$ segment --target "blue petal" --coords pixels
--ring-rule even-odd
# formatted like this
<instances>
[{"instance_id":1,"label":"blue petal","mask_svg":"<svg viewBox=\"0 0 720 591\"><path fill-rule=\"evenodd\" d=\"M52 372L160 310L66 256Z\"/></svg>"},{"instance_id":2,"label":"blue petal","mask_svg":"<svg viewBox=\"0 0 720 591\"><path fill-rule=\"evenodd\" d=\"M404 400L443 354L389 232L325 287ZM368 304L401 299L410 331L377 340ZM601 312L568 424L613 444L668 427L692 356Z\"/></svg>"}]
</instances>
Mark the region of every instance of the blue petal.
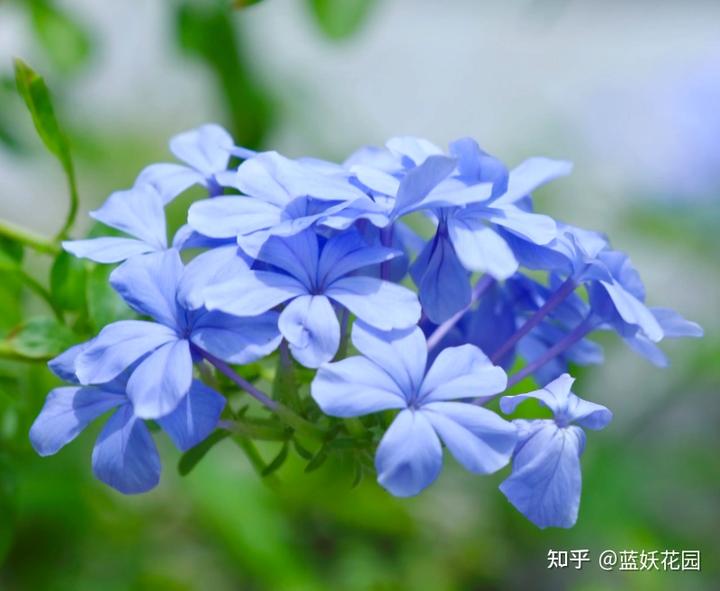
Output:
<instances>
[{"instance_id":1,"label":"blue petal","mask_svg":"<svg viewBox=\"0 0 720 591\"><path fill-rule=\"evenodd\" d=\"M120 262L138 255L156 251L158 248L142 241L130 238L112 237L102 237L98 238L82 240L66 241L62 242L63 249L79 258L86 258L95 262L105 264Z\"/></svg>"},{"instance_id":2,"label":"blue petal","mask_svg":"<svg viewBox=\"0 0 720 591\"><path fill-rule=\"evenodd\" d=\"M90 216L106 225L124 232L160 250L167 247L167 233L163 200L159 193L148 185L134 187L127 191L114 192L99 209L90 212Z\"/></svg>"},{"instance_id":3,"label":"blue petal","mask_svg":"<svg viewBox=\"0 0 720 591\"><path fill-rule=\"evenodd\" d=\"M531 398L538 400L554 413L558 413L567 407L571 389L575 379L568 374L564 374L541 389L523 394L512 396L505 396L500 399L500 407L504 413L508 414L514 412L518 405L524 401Z\"/></svg>"},{"instance_id":4,"label":"blue petal","mask_svg":"<svg viewBox=\"0 0 720 591\"><path fill-rule=\"evenodd\" d=\"M467 216L452 216L448 221L449 236L458 258L466 269L472 271L483 271L500 280L505 279L514 274L518 267L518 263L506 242L492 229L486 226L483 220Z\"/></svg>"},{"instance_id":5,"label":"blue petal","mask_svg":"<svg viewBox=\"0 0 720 591\"><path fill-rule=\"evenodd\" d=\"M355 356L335 363L324 364L319 369L311 385L312 396L325 414L338 417L351 417L360 416L384 410L405 408L407 404L404 395L390 375L374 362L364 357Z\"/></svg>"},{"instance_id":6,"label":"blue petal","mask_svg":"<svg viewBox=\"0 0 720 591\"><path fill-rule=\"evenodd\" d=\"M220 196L195 202L190 207L188 211L188 223L193 229L202 234L214 238L232 238L272 227L282 221L282 209L271 203L243 196Z\"/></svg>"},{"instance_id":7,"label":"blue petal","mask_svg":"<svg viewBox=\"0 0 720 591\"><path fill-rule=\"evenodd\" d=\"M283 274L265 271L251 271L240 274L236 279L208 287L204 292L205 304L209 310L217 309L236 316L253 316L263 313L288 300L308 293L307 288L294 278Z\"/></svg>"},{"instance_id":8,"label":"blue petal","mask_svg":"<svg viewBox=\"0 0 720 591\"><path fill-rule=\"evenodd\" d=\"M230 158L230 153L234 146L234 142L229 133L217 124L207 124L198 128L177 135L170 140L170 150L177 158L191 166L208 177L218 172L225 170Z\"/></svg>"},{"instance_id":9,"label":"blue petal","mask_svg":"<svg viewBox=\"0 0 720 591\"><path fill-rule=\"evenodd\" d=\"M167 251L152 253L142 257L137 257L127 261L113 271L109 279L112 286L131 308L141 314L149 316L161 323L174 328L179 327L181 319L178 317L177 288L183 273L183 265L177 250L172 249Z\"/></svg>"},{"instance_id":10,"label":"blue petal","mask_svg":"<svg viewBox=\"0 0 720 591\"><path fill-rule=\"evenodd\" d=\"M134 320L125 320L113 323L103 328L99 335L88 344L87 348L78 355L75 362L76 375L82 384L103 384L109 382L141 357L163 345L177 339L176 333L168 327L151 322Z\"/></svg>"},{"instance_id":11,"label":"blue petal","mask_svg":"<svg viewBox=\"0 0 720 591\"><path fill-rule=\"evenodd\" d=\"M185 451L200 443L210 435L215 429L226 403L224 397L198 380L193 380L190 390L174 411L168 415L158 419L158 423L169 436L178 449Z\"/></svg>"},{"instance_id":12,"label":"blue petal","mask_svg":"<svg viewBox=\"0 0 720 591\"><path fill-rule=\"evenodd\" d=\"M442 155L442 150L431 142L425 139L412 136L399 136L389 139L386 143L386 147L392 152L408 160L410 164L416 166L420 165L429 157L435 155Z\"/></svg>"},{"instance_id":13,"label":"blue petal","mask_svg":"<svg viewBox=\"0 0 720 591\"><path fill-rule=\"evenodd\" d=\"M513 460L513 468L511 476L500 485L500 489L512 504L531 521L540 528L551 527L572 527L576 522L580 502L581 486L580 454L584 445L584 433L577 427L559 429L550 421L537 421L529 437L520 447Z\"/></svg>"},{"instance_id":14,"label":"blue petal","mask_svg":"<svg viewBox=\"0 0 720 591\"><path fill-rule=\"evenodd\" d=\"M283 238L276 236L269 237L256 257L260 260L281 269L299 281L310 290L316 281L319 252L318 237L312 230L305 230L294 235Z\"/></svg>"},{"instance_id":15,"label":"blue petal","mask_svg":"<svg viewBox=\"0 0 720 591\"><path fill-rule=\"evenodd\" d=\"M495 203L513 203L528 195L540 186L556 178L567 175L571 172L572 166L571 162L553 160L545 158L538 157L527 160L511 170L509 179L507 192L500 197Z\"/></svg>"},{"instance_id":16,"label":"blue petal","mask_svg":"<svg viewBox=\"0 0 720 591\"><path fill-rule=\"evenodd\" d=\"M483 151L479 146L476 141L471 138L462 138L450 143L450 153L458 159L458 168L462 178L474 183L493 182L492 197L499 196L507 191L509 174L505 165L498 159Z\"/></svg>"},{"instance_id":17,"label":"blue petal","mask_svg":"<svg viewBox=\"0 0 720 591\"><path fill-rule=\"evenodd\" d=\"M544 245L550 243L557 235L557 227L555 222L552 218L548 216L524 211L512 205L506 205L496 208L490 209L491 214L489 218L495 224L501 226L535 244Z\"/></svg>"},{"instance_id":18,"label":"blue petal","mask_svg":"<svg viewBox=\"0 0 720 591\"><path fill-rule=\"evenodd\" d=\"M507 384L507 377L503 369L493 365L484 353L472 344L444 349L437 357L425 376L418 395L420 403L424 403L467 398L489 397L503 391Z\"/></svg>"},{"instance_id":19,"label":"blue petal","mask_svg":"<svg viewBox=\"0 0 720 591\"><path fill-rule=\"evenodd\" d=\"M202 174L193 169L183 165L170 163L160 163L151 165L142 170L135 183L135 186L150 185L161 195L164 204L167 204L194 184L205 184L205 178Z\"/></svg>"},{"instance_id":20,"label":"blue petal","mask_svg":"<svg viewBox=\"0 0 720 591\"><path fill-rule=\"evenodd\" d=\"M124 494L135 494L145 492L155 487L159 481L161 466L157 449L147 428L134 414L131 405L123 405L108 421L99 436L92 453L93 472L98 479Z\"/></svg>"},{"instance_id":21,"label":"blue petal","mask_svg":"<svg viewBox=\"0 0 720 591\"><path fill-rule=\"evenodd\" d=\"M274 152L265 152L241 164L238 173L238 187L248 195L276 203L287 203L292 199L298 197L310 197L321 200L342 201L362 198L366 195L359 189L351 185L344 177L324 175L312 166L288 159ZM260 168L264 168L265 172L261 173Z\"/></svg>"},{"instance_id":22,"label":"blue petal","mask_svg":"<svg viewBox=\"0 0 720 591\"><path fill-rule=\"evenodd\" d=\"M454 457L469 471L479 474L489 474L501 469L509 462L517 441L517 430L515 426L488 409L471 404L455 402L435 402L423 406L421 411L431 424Z\"/></svg>"},{"instance_id":23,"label":"blue petal","mask_svg":"<svg viewBox=\"0 0 720 591\"><path fill-rule=\"evenodd\" d=\"M144 419L154 419L167 415L175 409L183 397L187 394L192 382L192 360L188 341L184 339L178 339L160 347L143 360L133 372L127 384L127 393L132 403L137 416Z\"/></svg>"},{"instance_id":24,"label":"blue petal","mask_svg":"<svg viewBox=\"0 0 720 591\"><path fill-rule=\"evenodd\" d=\"M471 297L471 288L469 282L469 273L463 266L458 258L450 240L445 235L438 235L428 243L411 267L411 274L419 290L419 298L424 312L433 323L440 324L469 305Z\"/></svg>"},{"instance_id":25,"label":"blue petal","mask_svg":"<svg viewBox=\"0 0 720 591\"><path fill-rule=\"evenodd\" d=\"M665 338L682 338L686 337L699 338L703 336L704 332L700 325L692 321L687 320L674 310L666 308L653 307L650 310L661 326Z\"/></svg>"},{"instance_id":26,"label":"blue petal","mask_svg":"<svg viewBox=\"0 0 720 591\"><path fill-rule=\"evenodd\" d=\"M302 365L312 368L316 368L333 358L337 351L340 341L340 326L334 310L328 299L323 296L316 296L304 295L295 299L287 305L280 315L278 326L282 334L289 343L292 354Z\"/></svg>"},{"instance_id":27,"label":"blue petal","mask_svg":"<svg viewBox=\"0 0 720 591\"><path fill-rule=\"evenodd\" d=\"M359 276L355 277L347 277L338 280L325 290L325 294L342 305L364 322L382 330L389 330L397 328L407 328L416 324L420 318L421 312L420 305L414 292L402 286L375 278Z\"/></svg>"},{"instance_id":28,"label":"blue petal","mask_svg":"<svg viewBox=\"0 0 720 591\"><path fill-rule=\"evenodd\" d=\"M248 270L249 266L246 258L236 245L228 245L209 250L193 258L185 267L177 289L177 302L182 306L188 309L198 309L204 304L204 290L210 285L226 281L230 278L238 276Z\"/></svg>"},{"instance_id":29,"label":"blue petal","mask_svg":"<svg viewBox=\"0 0 720 591\"><path fill-rule=\"evenodd\" d=\"M75 362L78 356L89 346L92 341L88 341L71 347L59 355L48 362L49 369L58 377L64 381L79 384L76 374Z\"/></svg>"},{"instance_id":30,"label":"blue petal","mask_svg":"<svg viewBox=\"0 0 720 591\"><path fill-rule=\"evenodd\" d=\"M202 315L193 325L190 340L199 348L210 353L214 356L230 363L241 364L249 363L272 353L280 344L281 336L278 330L278 313L270 312L254 317L237 317L228 315L218 311L213 311Z\"/></svg>"},{"instance_id":31,"label":"blue petal","mask_svg":"<svg viewBox=\"0 0 720 591\"><path fill-rule=\"evenodd\" d=\"M658 346L653 343L643 334L639 332L631 337L624 338L625 342L632 350L645 358L657 367L668 367L669 361L666 355Z\"/></svg>"},{"instance_id":32,"label":"blue petal","mask_svg":"<svg viewBox=\"0 0 720 591\"><path fill-rule=\"evenodd\" d=\"M370 246L355 230L332 237L324 246L317 267L318 284L329 285L334 281L361 268L381 263L402 255L402 251L378 246Z\"/></svg>"},{"instance_id":33,"label":"blue petal","mask_svg":"<svg viewBox=\"0 0 720 591\"><path fill-rule=\"evenodd\" d=\"M410 170L403 178L399 186L394 210L398 215L402 215L408 211L416 204L421 201L442 181L450 175L455 167L456 161L452 158L440 155L431 155L422 164Z\"/></svg>"},{"instance_id":34,"label":"blue petal","mask_svg":"<svg viewBox=\"0 0 720 591\"><path fill-rule=\"evenodd\" d=\"M30 440L33 447L38 454L42 456L52 455L75 438L89 423L109 410L124 403L127 399L122 395L111 393L95 387L62 387L53 390L48 394L44 406L35 420L30 430Z\"/></svg>"},{"instance_id":35,"label":"blue petal","mask_svg":"<svg viewBox=\"0 0 720 591\"><path fill-rule=\"evenodd\" d=\"M659 342L663 337L663 332L661 327L657 320L650 310L644 304L621 285L616 282L598 281L597 285L601 286L608 295L614 309L623 321L631 325L638 326L652 342ZM590 298L594 309L595 309L597 300ZM595 290L593 295L597 295L597 290Z\"/></svg>"},{"instance_id":36,"label":"blue petal","mask_svg":"<svg viewBox=\"0 0 720 591\"><path fill-rule=\"evenodd\" d=\"M403 410L397 416L384 435L377 449L375 463L379 484L392 494L399 497L415 496L437 479L442 467L442 451L439 439L424 413L411 410Z\"/></svg>"},{"instance_id":37,"label":"blue petal","mask_svg":"<svg viewBox=\"0 0 720 591\"><path fill-rule=\"evenodd\" d=\"M416 327L404 330L381 331L369 326L361 321L356 321L353 326L351 339L353 344L360 353L385 370L398 385L400 390L409 401L418 390L424 377L427 357L427 346L425 338L421 330Z\"/></svg>"}]
</instances>

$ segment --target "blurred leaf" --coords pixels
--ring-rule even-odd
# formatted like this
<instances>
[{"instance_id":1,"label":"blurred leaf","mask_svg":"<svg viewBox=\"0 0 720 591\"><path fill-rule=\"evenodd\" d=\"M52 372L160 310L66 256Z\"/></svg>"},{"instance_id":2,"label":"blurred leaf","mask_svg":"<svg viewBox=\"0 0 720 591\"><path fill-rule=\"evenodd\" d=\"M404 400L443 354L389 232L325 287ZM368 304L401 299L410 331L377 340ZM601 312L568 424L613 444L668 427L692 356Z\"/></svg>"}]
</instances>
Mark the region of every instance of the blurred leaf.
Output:
<instances>
[{"instance_id":1,"label":"blurred leaf","mask_svg":"<svg viewBox=\"0 0 720 591\"><path fill-rule=\"evenodd\" d=\"M233 0L233 7L236 9L242 9L259 3L263 0Z\"/></svg>"},{"instance_id":2,"label":"blurred leaf","mask_svg":"<svg viewBox=\"0 0 720 591\"><path fill-rule=\"evenodd\" d=\"M56 257L50 272L50 291L54 302L64 310L80 311L85 309L86 301L86 295L87 271L85 262L64 251Z\"/></svg>"},{"instance_id":3,"label":"blurred leaf","mask_svg":"<svg viewBox=\"0 0 720 591\"><path fill-rule=\"evenodd\" d=\"M306 466L304 470L307 474L319 468L327 459L328 455L324 448L320 450Z\"/></svg>"},{"instance_id":4,"label":"blurred leaf","mask_svg":"<svg viewBox=\"0 0 720 591\"><path fill-rule=\"evenodd\" d=\"M262 475L263 477L271 475L281 467L287 459L289 450L289 444L286 440L282 446L280 451L276 457L262 470Z\"/></svg>"},{"instance_id":5,"label":"blurred leaf","mask_svg":"<svg viewBox=\"0 0 720 591\"><path fill-rule=\"evenodd\" d=\"M87 272L86 292L88 315L91 325L95 330L99 330L106 325L117 320L133 318L134 314L117 293L112 288L108 280L112 267L105 265L97 265Z\"/></svg>"},{"instance_id":6,"label":"blurred leaf","mask_svg":"<svg viewBox=\"0 0 720 591\"><path fill-rule=\"evenodd\" d=\"M73 344L75 340L74 334L65 326L53 318L39 317L29 320L25 323L11 332L0 344L0 356L18 359L35 360L48 360L59 354Z\"/></svg>"},{"instance_id":7,"label":"blurred leaf","mask_svg":"<svg viewBox=\"0 0 720 591\"><path fill-rule=\"evenodd\" d=\"M188 53L201 59L214 74L221 95L224 100L232 122L232 131L237 144L251 148L259 147L269 128L271 117L271 104L265 92L257 81L240 47L240 29L234 25L235 15L222 3L198 3L191 0L183 0L179 3L177 17L177 34L180 47Z\"/></svg>"},{"instance_id":8,"label":"blurred leaf","mask_svg":"<svg viewBox=\"0 0 720 591\"><path fill-rule=\"evenodd\" d=\"M19 269L22 261L23 251L22 246L15 242L4 237L0 236L0 271L11 271Z\"/></svg>"},{"instance_id":9,"label":"blurred leaf","mask_svg":"<svg viewBox=\"0 0 720 591\"><path fill-rule=\"evenodd\" d=\"M329 38L339 40L347 37L357 32L367 19L375 3L375 0L308 0L311 10L316 22L322 30Z\"/></svg>"},{"instance_id":10,"label":"blurred leaf","mask_svg":"<svg viewBox=\"0 0 720 591\"><path fill-rule=\"evenodd\" d=\"M76 179L68 142L60 126L56 117L50 93L43 79L24 62L16 57L14 62L17 89L31 114L36 130L48 150L58 158L67 178L70 196L70 208L64 225L58 234L59 239L64 237L74 222L78 208L78 199Z\"/></svg>"},{"instance_id":11,"label":"blurred leaf","mask_svg":"<svg viewBox=\"0 0 720 591\"><path fill-rule=\"evenodd\" d=\"M31 0L30 7L33 26L38 40L43 47L48 57L53 63L56 68L64 72L72 72L87 61L91 48L91 42L88 34L84 28L64 12L57 8L51 0Z\"/></svg>"},{"instance_id":12,"label":"blurred leaf","mask_svg":"<svg viewBox=\"0 0 720 591\"><path fill-rule=\"evenodd\" d=\"M230 432L223 430L217 430L201 443L184 453L181 457L178 464L178 472L183 476L188 475L203 458L215 445L229 436Z\"/></svg>"}]
</instances>

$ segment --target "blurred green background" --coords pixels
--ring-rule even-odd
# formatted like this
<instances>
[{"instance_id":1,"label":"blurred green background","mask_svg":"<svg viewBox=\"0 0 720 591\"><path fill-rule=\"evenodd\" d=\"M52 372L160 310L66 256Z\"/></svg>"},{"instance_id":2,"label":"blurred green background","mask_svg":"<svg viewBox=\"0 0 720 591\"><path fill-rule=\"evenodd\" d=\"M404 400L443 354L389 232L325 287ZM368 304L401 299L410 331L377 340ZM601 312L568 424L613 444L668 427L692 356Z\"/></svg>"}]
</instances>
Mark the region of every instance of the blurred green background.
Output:
<instances>
[{"instance_id":1,"label":"blurred green background","mask_svg":"<svg viewBox=\"0 0 720 591\"><path fill-rule=\"evenodd\" d=\"M0 361L0 588L4 591L189 590L460 590L507 589L636 590L719 590L720 450L720 315L720 232L720 4L707 1L630 2L568 1L292 0L246 2L173 0L0 0L0 216L51 236L61 224L67 203L62 172L38 141L12 81L11 56L20 55L45 75L70 137L78 171L83 212L96 207L111 191L128 187L144 164L169 159L165 144L170 135L210 120L227 125L241 145L339 159L361 144L379 144L394 134L415 134L442 144L468 134L510 164L538 154L575 160L575 173L537 193L539 208L569 222L610 233L616 247L629 251L647 283L650 304L671 306L705 327L706 338L666 346L673 366L659 371L629 352L616 338L605 338L606 364L578 373L577 393L611 407L616 419L606 431L590 434L583 461L584 491L578 524L571 530L536 530L496 490L505 473L480 479L464 472L449 458L440 480L417 499L394 500L369 478L353 489L350 468L335 460L308 475L297 457L264 482L231 440L219 445L184 479L175 470L178 453L160 439L165 472L159 489L141 497L123 497L93 479L89 465L96 425L55 457L40 460L30 449L26 431L55 382L43 365ZM626 550L700 549L702 573L603 572L593 562L580 570L547 570L548 549ZM10 332L24 312L43 308L16 278L0 271L0 332ZM48 261L30 254L27 267L40 279L47 273ZM267 462L277 453L277 443L258 447ZM77 238L91 226L83 217L75 233Z\"/></svg>"}]
</instances>

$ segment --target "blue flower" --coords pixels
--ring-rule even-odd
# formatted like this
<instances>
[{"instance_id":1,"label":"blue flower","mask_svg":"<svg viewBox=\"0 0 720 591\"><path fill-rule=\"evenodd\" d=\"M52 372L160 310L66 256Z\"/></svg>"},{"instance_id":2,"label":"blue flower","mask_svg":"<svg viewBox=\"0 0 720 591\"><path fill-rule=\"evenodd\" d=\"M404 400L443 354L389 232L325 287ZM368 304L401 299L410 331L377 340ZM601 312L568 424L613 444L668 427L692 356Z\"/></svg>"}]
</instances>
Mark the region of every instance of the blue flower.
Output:
<instances>
[{"instance_id":1,"label":"blue flower","mask_svg":"<svg viewBox=\"0 0 720 591\"><path fill-rule=\"evenodd\" d=\"M53 455L79 435L89 423L110 411L115 410L101 432L93 449L92 458L93 471L97 478L122 493L131 494L145 492L155 487L159 481L161 467L158 453L150 433L142 419L137 416L126 390L129 372L124 372L108 383L92 386L80 386L74 376L74 360L88 345L81 345L73 348L51 362L51 369L62 378L77 385L57 388L50 392L42 409L30 429L30 440L37 453L42 456ZM194 379L188 390L173 412L157 420L158 424L169 436L178 449L185 451L197 445L215 430L226 401L220 394Z\"/></svg>"},{"instance_id":2,"label":"blue flower","mask_svg":"<svg viewBox=\"0 0 720 591\"><path fill-rule=\"evenodd\" d=\"M310 229L286 238L271 237L259 253L256 268L239 274L231 279L207 288L205 292L205 304L209 310L218 310L238 316L255 316L286 302L278 320L279 329L289 344L293 356L306 367L316 367L333 358L340 343L340 327L332 301L342 306L370 325L386 330L412 326L419 320L421 310L415 294L406 288L374 277L350 275L359 269L387 261L399 253L389 248L368 246L356 232L343 233L327 240L321 239ZM258 268L263 262L266 268Z\"/></svg>"},{"instance_id":3,"label":"blue flower","mask_svg":"<svg viewBox=\"0 0 720 591\"><path fill-rule=\"evenodd\" d=\"M279 345L280 337L277 331L277 313L271 312L252 318L239 318L216 311L211 312L192 304L196 287L225 267L205 264L207 260L199 257L184 268L176 249L131 259L113 271L110 278L112 286L134 310L155 320L124 320L107 325L74 359L74 368L79 382L84 385L108 383L138 361L128 378L126 391L137 416L148 419L162 417L173 411L191 388L193 359L201 350L228 362L243 364L268 354ZM237 264L244 267L242 260L237 256Z\"/></svg>"},{"instance_id":4,"label":"blue flower","mask_svg":"<svg viewBox=\"0 0 720 591\"><path fill-rule=\"evenodd\" d=\"M165 215L162 197L152 186L138 186L130 190L113 193L99 209L90 212L90 216L106 225L129 235L131 237L104 237L63 242L63 248L78 257L101 263L116 263L138 255L167 249L167 235Z\"/></svg>"},{"instance_id":5,"label":"blue flower","mask_svg":"<svg viewBox=\"0 0 720 591\"><path fill-rule=\"evenodd\" d=\"M500 490L517 509L539 527L572 527L576 521L579 507L581 491L581 478L580 457L584 449L585 435L583 428L598 430L604 428L612 420L612 414L606 407L578 398L571 390L574 379L566 373L539 390L515 396L504 396L499 402L504 413L512 413L519 404L529 398L533 398L552 411L554 418L538 420L513 420L519 430L519 440L513 455L512 474L500 486Z\"/></svg>"},{"instance_id":6,"label":"blue flower","mask_svg":"<svg viewBox=\"0 0 720 591\"><path fill-rule=\"evenodd\" d=\"M154 164L147 167L141 172L136 181L136 186L151 185L159 192L166 204L193 185L198 184L207 188L211 195L222 194L222 187L230 185L235 172L226 170L232 154L239 154L243 157L250 157L253 153L234 147L234 141L228 132L217 124L208 124L180 134L170 140L170 150L180 160L186 164L164 163Z\"/></svg>"},{"instance_id":7,"label":"blue flower","mask_svg":"<svg viewBox=\"0 0 720 591\"><path fill-rule=\"evenodd\" d=\"M455 458L469 471L480 474L493 473L509 462L517 437L515 427L488 409L455 400L494 395L504 390L507 379L504 370L492 365L480 350L470 345L445 349L428 370L426 340L419 328L401 331L380 332L357 321L352 330L352 342L362 355L321 366L311 386L311 394L325 414L338 417L354 417L390 409L400 410L380 442L375 461L379 483L394 495L403 497L415 495L431 484L439 475L442 465L441 439Z\"/></svg>"},{"instance_id":8,"label":"blue flower","mask_svg":"<svg viewBox=\"0 0 720 591\"><path fill-rule=\"evenodd\" d=\"M244 196L225 196L196 202L189 209L188 222L194 230L205 236L222 239L236 239L250 255L255 256L269 236L291 236L309 227L322 218L345 207L356 201L369 201L367 195L360 189L350 184L344 176L339 174L325 174L319 171L317 166L288 159L274 152L265 152L244 162L239 168L233 182L233 186L243 192Z\"/></svg>"}]
</instances>

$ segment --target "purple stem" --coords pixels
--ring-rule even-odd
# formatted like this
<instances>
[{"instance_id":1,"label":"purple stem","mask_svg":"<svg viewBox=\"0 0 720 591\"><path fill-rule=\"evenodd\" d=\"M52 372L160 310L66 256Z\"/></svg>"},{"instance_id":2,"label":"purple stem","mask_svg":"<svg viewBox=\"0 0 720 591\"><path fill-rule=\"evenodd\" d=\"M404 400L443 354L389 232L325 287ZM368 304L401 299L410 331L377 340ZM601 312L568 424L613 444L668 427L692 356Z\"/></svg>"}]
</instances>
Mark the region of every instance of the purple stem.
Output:
<instances>
[{"instance_id":1,"label":"purple stem","mask_svg":"<svg viewBox=\"0 0 720 591\"><path fill-rule=\"evenodd\" d=\"M569 333L552 347L547 350L544 354L521 369L508 380L507 388L510 388L557 356L564 352L590 332L596 326L591 316L589 315Z\"/></svg>"},{"instance_id":2,"label":"purple stem","mask_svg":"<svg viewBox=\"0 0 720 591\"><path fill-rule=\"evenodd\" d=\"M442 339L459 321L463 316L481 296L488 288L494 284L495 279L487 274L478 280L472 291L469 304L456 313L450 318L437 327L427 340L428 350L434 349Z\"/></svg>"},{"instance_id":3,"label":"purple stem","mask_svg":"<svg viewBox=\"0 0 720 591\"><path fill-rule=\"evenodd\" d=\"M269 397L263 392L235 372L228 364L205 351L198 349L199 353L223 374L257 400L262 404L272 411L277 412L280 405Z\"/></svg>"},{"instance_id":4,"label":"purple stem","mask_svg":"<svg viewBox=\"0 0 720 591\"><path fill-rule=\"evenodd\" d=\"M571 277L566 280L526 322L497 350L490 356L490 360L494 363L498 363L518 342L534 328L551 312L569 296L575 289L577 285L574 279Z\"/></svg>"}]
</instances>

